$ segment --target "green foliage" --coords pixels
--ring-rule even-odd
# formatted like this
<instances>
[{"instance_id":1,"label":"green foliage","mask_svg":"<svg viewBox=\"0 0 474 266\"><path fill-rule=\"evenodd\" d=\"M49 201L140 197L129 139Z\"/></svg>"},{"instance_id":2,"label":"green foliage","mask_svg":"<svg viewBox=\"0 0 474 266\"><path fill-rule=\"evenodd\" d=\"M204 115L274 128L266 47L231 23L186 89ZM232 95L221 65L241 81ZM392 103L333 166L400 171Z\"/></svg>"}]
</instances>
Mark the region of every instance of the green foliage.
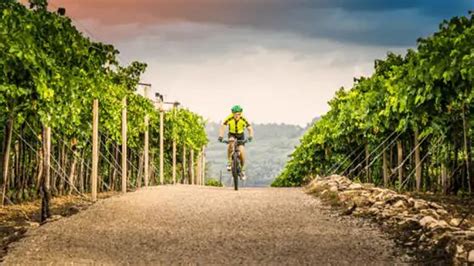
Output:
<instances>
[{"instance_id":1,"label":"green foliage","mask_svg":"<svg viewBox=\"0 0 474 266\"><path fill-rule=\"evenodd\" d=\"M159 112L155 108L154 103L135 92L141 75L146 70L147 64L134 62L127 66L121 66L117 59L118 51L111 45L92 41L77 30L69 18L47 11L47 0L30 0L30 9L14 0L6 0L0 2L0 95L0 121L4 122L9 117L15 119L15 130L32 124L34 135L26 136L29 142L35 142L43 125L51 126L53 132L60 134L62 139L76 141L79 148L87 148L91 140L92 126L92 106L94 98L99 100L99 131L106 136L106 144L121 144L121 123L122 99L127 98L127 144L130 149L140 151L143 146L144 119L147 114L150 118L150 131L151 151L155 153L159 142ZM205 131L205 122L202 117L188 110L180 109L166 112L165 117L166 140L176 139L180 144L199 151L207 142ZM166 154L171 153L171 147L167 147ZM53 145L58 143L53 138ZM85 156L91 155L86 151Z\"/></svg>"},{"instance_id":2,"label":"green foliage","mask_svg":"<svg viewBox=\"0 0 474 266\"><path fill-rule=\"evenodd\" d=\"M223 184L218 181L219 180L213 179L207 179L205 183L206 186L210 186L223 187Z\"/></svg>"},{"instance_id":3,"label":"green foliage","mask_svg":"<svg viewBox=\"0 0 474 266\"><path fill-rule=\"evenodd\" d=\"M431 166L436 167L447 158L452 161L459 157L445 151L461 147L462 133L462 115L469 116L474 110L473 98L474 94L474 37L473 14L468 17L455 17L441 24L438 32L425 39L419 39L417 50L409 50L405 57L389 53L385 60L376 60L374 73L371 77L355 79L354 85L350 90L340 89L329 103L330 110L306 132L285 168L272 185L277 186L298 186L304 183L304 178L311 175L323 175L332 174L338 165L346 174L353 170L361 171L356 168L362 160L355 157L367 145L370 151L374 149L393 134L400 135L399 139L410 146L415 129L420 131L419 139L428 139L423 145L424 152L432 154ZM471 117L468 121L468 139L472 138L474 121ZM382 171L376 171L374 179L380 181ZM378 160L375 165L381 165Z\"/></svg>"}]
</instances>

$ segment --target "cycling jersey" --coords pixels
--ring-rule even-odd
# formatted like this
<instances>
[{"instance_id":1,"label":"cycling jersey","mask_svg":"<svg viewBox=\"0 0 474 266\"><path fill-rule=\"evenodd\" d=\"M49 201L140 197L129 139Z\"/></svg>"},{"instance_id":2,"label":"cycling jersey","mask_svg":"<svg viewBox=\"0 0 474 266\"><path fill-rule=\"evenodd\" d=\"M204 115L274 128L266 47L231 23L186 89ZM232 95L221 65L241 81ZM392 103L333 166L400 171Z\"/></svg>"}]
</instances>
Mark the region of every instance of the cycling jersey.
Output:
<instances>
[{"instance_id":1,"label":"cycling jersey","mask_svg":"<svg viewBox=\"0 0 474 266\"><path fill-rule=\"evenodd\" d=\"M245 129L246 128L250 126L250 124L242 115L238 121L234 119L234 117L232 113L231 115L226 118L223 123L223 124L228 126L229 128L229 134L243 134Z\"/></svg>"}]
</instances>

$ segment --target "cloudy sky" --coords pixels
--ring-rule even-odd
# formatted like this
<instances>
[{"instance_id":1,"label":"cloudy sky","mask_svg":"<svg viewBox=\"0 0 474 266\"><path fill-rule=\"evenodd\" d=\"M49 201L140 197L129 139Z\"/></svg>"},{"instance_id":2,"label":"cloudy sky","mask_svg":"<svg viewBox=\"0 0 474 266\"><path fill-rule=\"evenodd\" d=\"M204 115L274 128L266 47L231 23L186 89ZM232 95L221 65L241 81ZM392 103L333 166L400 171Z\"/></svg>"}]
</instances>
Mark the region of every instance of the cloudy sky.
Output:
<instances>
[{"instance_id":1,"label":"cloudy sky","mask_svg":"<svg viewBox=\"0 0 474 266\"><path fill-rule=\"evenodd\" d=\"M231 105L240 104L249 120L260 123L276 122L304 125L328 110L327 102L340 86L350 87L354 77L371 74L374 59L383 58L388 51L403 53L409 48L415 46L417 38L432 34L443 19L463 15L474 8L474 0L229 0L50 0L51 8L64 7L79 29L95 40L113 44L121 51L120 57L123 63L136 60L148 63L148 69L142 81L152 83L153 90L161 92L170 101L178 100L185 106L213 121L219 121L229 114Z\"/></svg>"}]
</instances>

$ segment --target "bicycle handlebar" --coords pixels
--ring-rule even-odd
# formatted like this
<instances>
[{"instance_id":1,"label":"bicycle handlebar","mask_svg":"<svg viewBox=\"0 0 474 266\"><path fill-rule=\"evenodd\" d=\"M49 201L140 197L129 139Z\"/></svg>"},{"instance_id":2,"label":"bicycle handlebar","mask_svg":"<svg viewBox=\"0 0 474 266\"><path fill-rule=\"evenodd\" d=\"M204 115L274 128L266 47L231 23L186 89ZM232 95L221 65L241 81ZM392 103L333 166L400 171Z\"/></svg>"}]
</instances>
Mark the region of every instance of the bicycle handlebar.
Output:
<instances>
[{"instance_id":1,"label":"bicycle handlebar","mask_svg":"<svg viewBox=\"0 0 474 266\"><path fill-rule=\"evenodd\" d=\"M248 142L248 139L243 139L245 140L237 140L237 143L240 144L244 144ZM231 143L230 142L229 140L223 140L222 143L227 144Z\"/></svg>"}]
</instances>

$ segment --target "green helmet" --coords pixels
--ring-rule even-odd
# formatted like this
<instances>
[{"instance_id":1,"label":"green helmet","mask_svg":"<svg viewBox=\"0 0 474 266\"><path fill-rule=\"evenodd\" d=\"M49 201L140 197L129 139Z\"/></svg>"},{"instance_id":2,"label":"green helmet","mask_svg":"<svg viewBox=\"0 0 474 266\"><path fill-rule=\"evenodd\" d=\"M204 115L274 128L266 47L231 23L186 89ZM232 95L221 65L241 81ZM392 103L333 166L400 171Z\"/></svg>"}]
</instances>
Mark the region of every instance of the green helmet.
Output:
<instances>
[{"instance_id":1,"label":"green helmet","mask_svg":"<svg viewBox=\"0 0 474 266\"><path fill-rule=\"evenodd\" d=\"M232 112L233 113L242 112L243 110L241 106L240 105L236 105L234 106L233 106L231 110Z\"/></svg>"}]
</instances>

